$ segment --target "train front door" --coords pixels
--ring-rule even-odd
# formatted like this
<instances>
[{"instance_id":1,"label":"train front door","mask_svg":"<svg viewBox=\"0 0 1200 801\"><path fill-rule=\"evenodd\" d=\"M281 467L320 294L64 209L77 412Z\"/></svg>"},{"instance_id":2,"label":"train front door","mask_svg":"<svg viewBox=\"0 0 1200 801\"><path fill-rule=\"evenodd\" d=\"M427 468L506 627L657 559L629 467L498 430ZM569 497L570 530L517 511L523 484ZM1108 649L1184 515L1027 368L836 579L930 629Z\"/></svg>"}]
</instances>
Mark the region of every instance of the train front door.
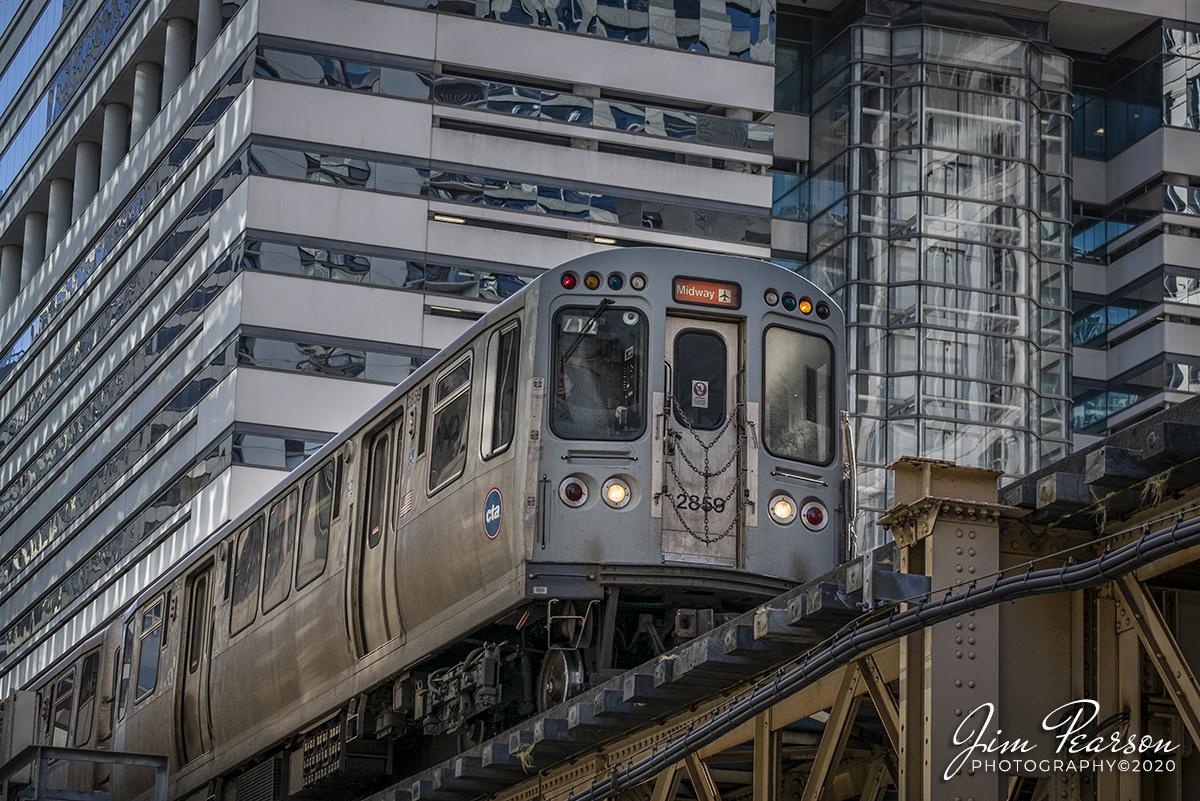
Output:
<instances>
[{"instance_id":1,"label":"train front door","mask_svg":"<svg viewBox=\"0 0 1200 801\"><path fill-rule=\"evenodd\" d=\"M186 763L209 751L211 747L211 725L209 701L209 662L211 646L213 598L212 587L213 569L211 563L190 578L187 591L187 628L185 632L183 674L181 683L180 729L182 761Z\"/></svg>"},{"instance_id":2,"label":"train front door","mask_svg":"<svg viewBox=\"0 0 1200 801\"><path fill-rule=\"evenodd\" d=\"M663 414L662 471L662 552L664 559L735 566L741 564L743 445L741 425L744 390L744 375L740 327L736 323L669 315L666 319L666 347L667 383Z\"/></svg>"}]
</instances>

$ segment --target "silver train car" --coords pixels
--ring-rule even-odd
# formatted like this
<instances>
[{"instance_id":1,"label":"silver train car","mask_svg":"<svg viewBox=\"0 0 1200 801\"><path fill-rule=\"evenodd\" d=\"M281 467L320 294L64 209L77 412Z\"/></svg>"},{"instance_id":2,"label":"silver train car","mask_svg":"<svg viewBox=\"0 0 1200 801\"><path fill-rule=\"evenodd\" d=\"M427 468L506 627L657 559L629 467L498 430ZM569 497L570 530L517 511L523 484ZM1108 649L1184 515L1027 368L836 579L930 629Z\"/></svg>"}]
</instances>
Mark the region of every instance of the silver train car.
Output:
<instances>
[{"instance_id":1,"label":"silver train car","mask_svg":"<svg viewBox=\"0 0 1200 801\"><path fill-rule=\"evenodd\" d=\"M698 630L819 575L839 563L847 532L841 411L845 406L844 323L841 310L814 285L777 266L747 259L655 249L625 249L587 256L550 271L487 314L270 492L145 591L120 617L42 677L36 737L46 744L170 754L171 798L248 800L280 791L318 798L322 789L364 789L417 771L695 635ZM152 791L150 770L64 761L51 766L53 785L132 799Z\"/></svg>"}]
</instances>

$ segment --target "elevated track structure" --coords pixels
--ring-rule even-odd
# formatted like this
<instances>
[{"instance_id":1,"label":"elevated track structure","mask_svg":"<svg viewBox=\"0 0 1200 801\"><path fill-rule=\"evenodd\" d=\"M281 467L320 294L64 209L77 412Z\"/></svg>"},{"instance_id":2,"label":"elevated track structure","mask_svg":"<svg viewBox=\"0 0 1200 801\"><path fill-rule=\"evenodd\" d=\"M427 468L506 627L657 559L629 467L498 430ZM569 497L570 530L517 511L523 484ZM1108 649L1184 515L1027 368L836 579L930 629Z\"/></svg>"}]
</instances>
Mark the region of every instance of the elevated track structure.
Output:
<instances>
[{"instance_id":1,"label":"elevated track structure","mask_svg":"<svg viewBox=\"0 0 1200 801\"><path fill-rule=\"evenodd\" d=\"M374 801L605 801L616 798L634 801L789 801L909 799L1186 799L1199 790L1200 692L1193 669L1200 600L1200 428L1188 420L1190 404L997 492L997 473L908 457L893 464L898 500L884 521L897 540L711 630L703 620L695 639L494 739L369 797Z\"/></svg>"}]
</instances>

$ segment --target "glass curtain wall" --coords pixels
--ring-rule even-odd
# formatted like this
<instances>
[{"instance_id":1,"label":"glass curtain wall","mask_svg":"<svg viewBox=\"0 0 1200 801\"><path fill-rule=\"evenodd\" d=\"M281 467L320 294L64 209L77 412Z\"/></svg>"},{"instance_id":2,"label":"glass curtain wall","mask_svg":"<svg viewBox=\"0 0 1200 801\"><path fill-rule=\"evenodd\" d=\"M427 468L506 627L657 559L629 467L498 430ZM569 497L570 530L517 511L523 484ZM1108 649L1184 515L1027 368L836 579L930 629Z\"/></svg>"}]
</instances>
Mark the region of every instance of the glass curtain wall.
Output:
<instances>
[{"instance_id":1,"label":"glass curtain wall","mask_svg":"<svg viewBox=\"0 0 1200 801\"><path fill-rule=\"evenodd\" d=\"M1075 156L1108 160L1159 127L1166 126L1200 130L1200 29L1179 22L1163 21L1150 27L1108 58L1088 63L1080 70L1073 97L1075 126L1073 149Z\"/></svg>"},{"instance_id":2,"label":"glass curtain wall","mask_svg":"<svg viewBox=\"0 0 1200 801\"><path fill-rule=\"evenodd\" d=\"M889 474L883 466L902 455L918 455L1022 476L1068 451L1070 134L1069 60L1038 41L1039 25L920 6L893 13L881 3L868 2L867 14L814 57L810 176L800 187L799 217L809 219L809 263L800 271L837 293L847 313L861 508L858 523L860 548L883 539L874 521L890 502Z\"/></svg>"}]
</instances>

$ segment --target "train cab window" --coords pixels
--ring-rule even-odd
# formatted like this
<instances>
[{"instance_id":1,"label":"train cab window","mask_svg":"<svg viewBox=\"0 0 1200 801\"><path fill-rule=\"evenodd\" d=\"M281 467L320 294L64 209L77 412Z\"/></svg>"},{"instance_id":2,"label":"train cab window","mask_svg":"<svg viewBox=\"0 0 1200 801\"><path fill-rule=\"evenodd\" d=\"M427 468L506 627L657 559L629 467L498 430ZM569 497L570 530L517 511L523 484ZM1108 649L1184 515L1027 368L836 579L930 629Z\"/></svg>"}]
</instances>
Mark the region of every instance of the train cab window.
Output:
<instances>
[{"instance_id":1,"label":"train cab window","mask_svg":"<svg viewBox=\"0 0 1200 801\"><path fill-rule=\"evenodd\" d=\"M99 652L93 652L84 658L82 665L74 735L74 746L79 747L84 746L90 739L92 732L100 657Z\"/></svg>"},{"instance_id":2,"label":"train cab window","mask_svg":"<svg viewBox=\"0 0 1200 801\"><path fill-rule=\"evenodd\" d=\"M472 362L471 355L467 354L441 375L436 381L431 434L428 489L431 494L447 485L464 472L466 462Z\"/></svg>"},{"instance_id":3,"label":"train cab window","mask_svg":"<svg viewBox=\"0 0 1200 801\"><path fill-rule=\"evenodd\" d=\"M124 635L123 644L121 650L122 657L119 675L119 685L117 695L118 720L123 720L127 709L126 705L132 670L133 648L135 638L136 618L128 622Z\"/></svg>"},{"instance_id":4,"label":"train cab window","mask_svg":"<svg viewBox=\"0 0 1200 801\"><path fill-rule=\"evenodd\" d=\"M516 419L518 357L520 345L520 323L514 322L492 334L488 345L486 374L485 378L483 431L481 439L482 455L485 460L506 450L512 442Z\"/></svg>"},{"instance_id":5,"label":"train cab window","mask_svg":"<svg viewBox=\"0 0 1200 801\"><path fill-rule=\"evenodd\" d=\"M53 687L53 704L51 716L50 745L57 747L65 747L69 745L69 733L74 699L75 669L73 665L55 680Z\"/></svg>"},{"instance_id":6,"label":"train cab window","mask_svg":"<svg viewBox=\"0 0 1200 801\"><path fill-rule=\"evenodd\" d=\"M384 532L386 521L386 510L390 437L385 433L377 437L372 448L369 466L368 496L366 500L367 513L366 527L368 546L373 548L378 545Z\"/></svg>"},{"instance_id":7,"label":"train cab window","mask_svg":"<svg viewBox=\"0 0 1200 801\"><path fill-rule=\"evenodd\" d=\"M156 688L159 665L160 648L162 644L164 599L160 597L157 601L140 613L140 642L137 681L134 703L138 703L150 695Z\"/></svg>"},{"instance_id":8,"label":"train cab window","mask_svg":"<svg viewBox=\"0 0 1200 801\"><path fill-rule=\"evenodd\" d=\"M293 490L271 508L268 518L263 574L262 601L262 610L264 614L277 606L287 598L291 586L290 577L293 551L299 517L299 488Z\"/></svg>"},{"instance_id":9,"label":"train cab window","mask_svg":"<svg viewBox=\"0 0 1200 801\"><path fill-rule=\"evenodd\" d=\"M835 395L833 355L832 345L822 337L776 326L767 329L764 345L763 441L767 451L780 458L827 465L833 458L835 423L834 403Z\"/></svg>"},{"instance_id":10,"label":"train cab window","mask_svg":"<svg viewBox=\"0 0 1200 801\"><path fill-rule=\"evenodd\" d=\"M722 427L726 418L727 350L724 340L720 336L707 331L692 330L682 332L674 340L674 404L676 418L690 428L702 430L715 430ZM696 388L696 383L703 383L705 391L702 395Z\"/></svg>"},{"instance_id":11,"label":"train cab window","mask_svg":"<svg viewBox=\"0 0 1200 801\"><path fill-rule=\"evenodd\" d=\"M327 561L333 497L335 493L335 461L331 459L305 481L302 492L302 503L296 579L296 586L299 590L322 575Z\"/></svg>"},{"instance_id":12,"label":"train cab window","mask_svg":"<svg viewBox=\"0 0 1200 801\"><path fill-rule=\"evenodd\" d=\"M255 619L258 605L259 589L262 570L264 522L261 515L239 533L236 544L231 604L230 634L234 635L248 627Z\"/></svg>"},{"instance_id":13,"label":"train cab window","mask_svg":"<svg viewBox=\"0 0 1200 801\"><path fill-rule=\"evenodd\" d=\"M551 415L551 428L557 436L567 439L622 441L637 439L645 431L644 395L646 360L646 317L636 310L601 306L597 308L564 308L555 317L552 373L555 389Z\"/></svg>"}]
</instances>

